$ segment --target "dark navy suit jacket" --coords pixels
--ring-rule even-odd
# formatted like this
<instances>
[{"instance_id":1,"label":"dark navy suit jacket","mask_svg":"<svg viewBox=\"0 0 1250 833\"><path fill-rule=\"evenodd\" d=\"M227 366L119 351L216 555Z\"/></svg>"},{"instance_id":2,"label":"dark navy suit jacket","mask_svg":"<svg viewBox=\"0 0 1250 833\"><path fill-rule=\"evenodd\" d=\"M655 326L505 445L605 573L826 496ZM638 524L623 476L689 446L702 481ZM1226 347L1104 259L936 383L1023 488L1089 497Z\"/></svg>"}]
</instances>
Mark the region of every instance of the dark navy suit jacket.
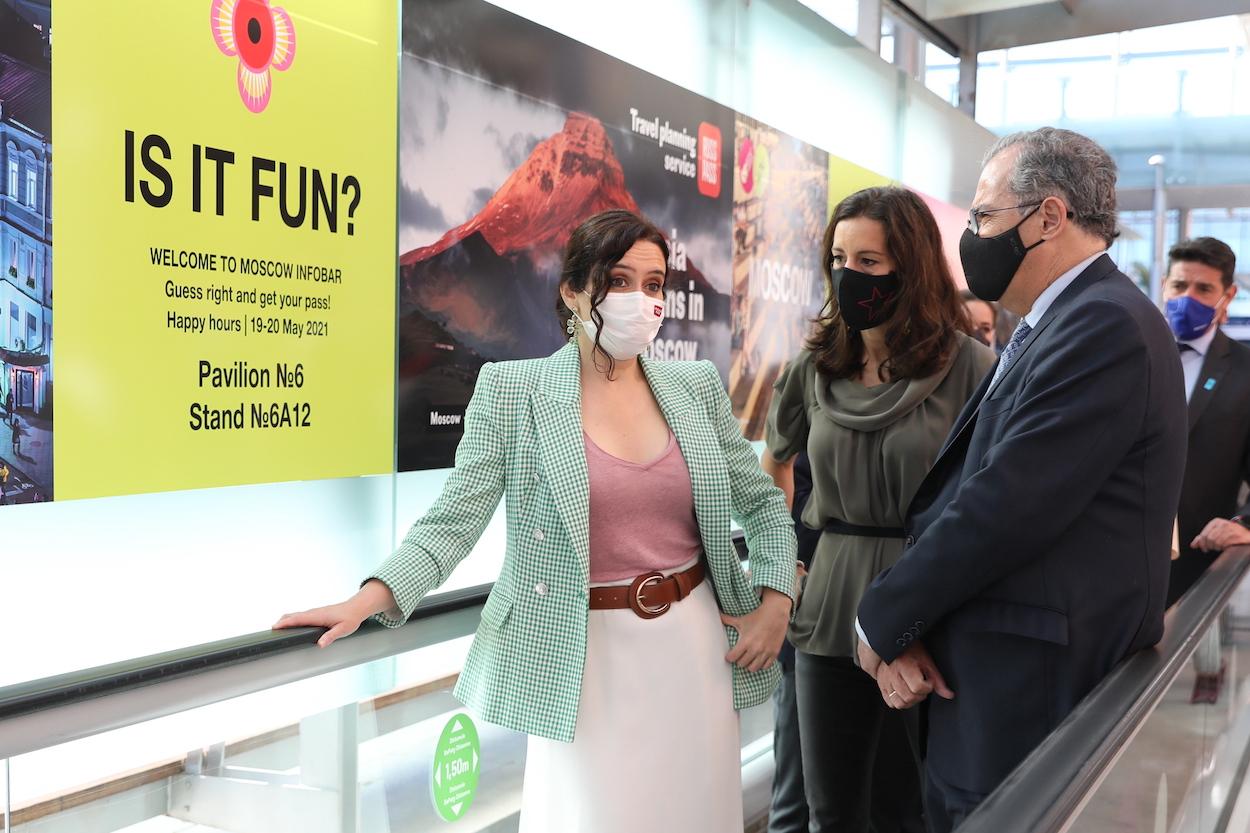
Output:
<instances>
[{"instance_id":1,"label":"dark navy suit jacket","mask_svg":"<svg viewBox=\"0 0 1250 833\"><path fill-rule=\"evenodd\" d=\"M1243 483L1250 482L1250 347L1233 341L1224 332L1217 332L1210 345L1189 402L1189 425L1188 454L1178 514L1181 557L1172 563L1168 600L1170 604L1176 601L1214 561L1220 553L1195 551L1189 545L1211 519L1250 515L1250 504L1238 507L1237 500Z\"/></svg>"},{"instance_id":2,"label":"dark navy suit jacket","mask_svg":"<svg viewBox=\"0 0 1250 833\"><path fill-rule=\"evenodd\" d=\"M929 697L928 765L938 781L973 793L988 794L1120 660L1160 639L1169 568L1171 536L1185 463L1187 418L1182 369L1174 339L1161 314L1106 255L1096 260L1061 293L1025 341L1002 379L991 386L992 373L966 406L909 509L907 527L914 540L894 568L878 577L862 599L858 619L872 648L891 662L915 639L922 639L956 696L952 701Z\"/></svg>"}]
</instances>

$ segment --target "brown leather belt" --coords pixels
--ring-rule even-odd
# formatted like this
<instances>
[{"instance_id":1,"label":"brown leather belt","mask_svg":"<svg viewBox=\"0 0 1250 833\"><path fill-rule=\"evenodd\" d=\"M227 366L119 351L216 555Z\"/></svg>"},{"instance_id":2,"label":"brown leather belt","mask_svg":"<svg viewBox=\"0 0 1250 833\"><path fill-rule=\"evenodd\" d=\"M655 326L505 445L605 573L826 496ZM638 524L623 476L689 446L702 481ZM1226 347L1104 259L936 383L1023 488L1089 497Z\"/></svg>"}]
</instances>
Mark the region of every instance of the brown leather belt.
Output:
<instances>
[{"instance_id":1,"label":"brown leather belt","mask_svg":"<svg viewBox=\"0 0 1250 833\"><path fill-rule=\"evenodd\" d=\"M705 570L702 560L689 569L666 577L658 570L638 576L631 584L590 588L589 608L594 610L630 608L642 619L653 619L667 612L673 604L687 597L705 578Z\"/></svg>"}]
</instances>

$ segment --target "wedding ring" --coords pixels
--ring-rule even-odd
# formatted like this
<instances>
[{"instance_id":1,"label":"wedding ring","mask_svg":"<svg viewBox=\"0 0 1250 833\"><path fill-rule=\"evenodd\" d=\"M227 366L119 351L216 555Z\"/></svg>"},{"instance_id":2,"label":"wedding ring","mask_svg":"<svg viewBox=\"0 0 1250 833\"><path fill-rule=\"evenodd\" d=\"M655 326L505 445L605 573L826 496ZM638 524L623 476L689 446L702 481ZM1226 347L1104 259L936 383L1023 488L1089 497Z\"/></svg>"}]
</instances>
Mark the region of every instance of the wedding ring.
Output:
<instances>
[{"instance_id":1,"label":"wedding ring","mask_svg":"<svg viewBox=\"0 0 1250 833\"><path fill-rule=\"evenodd\" d=\"M898 696L898 691L896 690L891 690L893 691L889 692L888 697L893 697Z\"/></svg>"}]
</instances>

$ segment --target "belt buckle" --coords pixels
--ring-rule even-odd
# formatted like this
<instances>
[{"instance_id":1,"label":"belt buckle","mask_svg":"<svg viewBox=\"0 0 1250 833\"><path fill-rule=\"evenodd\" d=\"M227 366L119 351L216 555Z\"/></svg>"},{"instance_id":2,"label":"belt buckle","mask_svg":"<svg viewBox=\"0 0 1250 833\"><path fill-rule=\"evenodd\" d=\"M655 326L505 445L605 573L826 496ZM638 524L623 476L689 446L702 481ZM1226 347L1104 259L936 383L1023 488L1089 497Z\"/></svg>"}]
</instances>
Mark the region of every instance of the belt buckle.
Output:
<instances>
[{"instance_id":1,"label":"belt buckle","mask_svg":"<svg viewBox=\"0 0 1250 833\"><path fill-rule=\"evenodd\" d=\"M670 602L657 606L649 606L642 600L642 595L646 588L657 584L666 578L660 571L654 571L649 573L638 576L630 585L628 602L630 607L637 616L644 619L654 619L666 613L671 606Z\"/></svg>"}]
</instances>

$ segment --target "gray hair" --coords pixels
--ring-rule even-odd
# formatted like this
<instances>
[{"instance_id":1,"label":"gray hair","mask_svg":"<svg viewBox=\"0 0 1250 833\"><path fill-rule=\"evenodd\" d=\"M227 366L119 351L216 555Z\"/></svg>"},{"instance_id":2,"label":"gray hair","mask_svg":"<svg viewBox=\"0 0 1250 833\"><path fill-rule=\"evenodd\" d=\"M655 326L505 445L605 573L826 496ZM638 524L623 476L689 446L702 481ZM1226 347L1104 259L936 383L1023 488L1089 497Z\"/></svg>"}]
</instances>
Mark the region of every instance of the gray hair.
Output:
<instances>
[{"instance_id":1,"label":"gray hair","mask_svg":"<svg viewBox=\"0 0 1250 833\"><path fill-rule=\"evenodd\" d=\"M1114 161L1104 149L1090 138L1072 131L1053 127L1044 127L1036 130L1013 133L998 140L985 155L984 164L1010 147L1021 146L1007 185L1021 203L1039 202L1049 196L1061 197L1073 213L1075 224L1111 244L1118 234L1116 196L1117 167Z\"/></svg>"}]
</instances>

